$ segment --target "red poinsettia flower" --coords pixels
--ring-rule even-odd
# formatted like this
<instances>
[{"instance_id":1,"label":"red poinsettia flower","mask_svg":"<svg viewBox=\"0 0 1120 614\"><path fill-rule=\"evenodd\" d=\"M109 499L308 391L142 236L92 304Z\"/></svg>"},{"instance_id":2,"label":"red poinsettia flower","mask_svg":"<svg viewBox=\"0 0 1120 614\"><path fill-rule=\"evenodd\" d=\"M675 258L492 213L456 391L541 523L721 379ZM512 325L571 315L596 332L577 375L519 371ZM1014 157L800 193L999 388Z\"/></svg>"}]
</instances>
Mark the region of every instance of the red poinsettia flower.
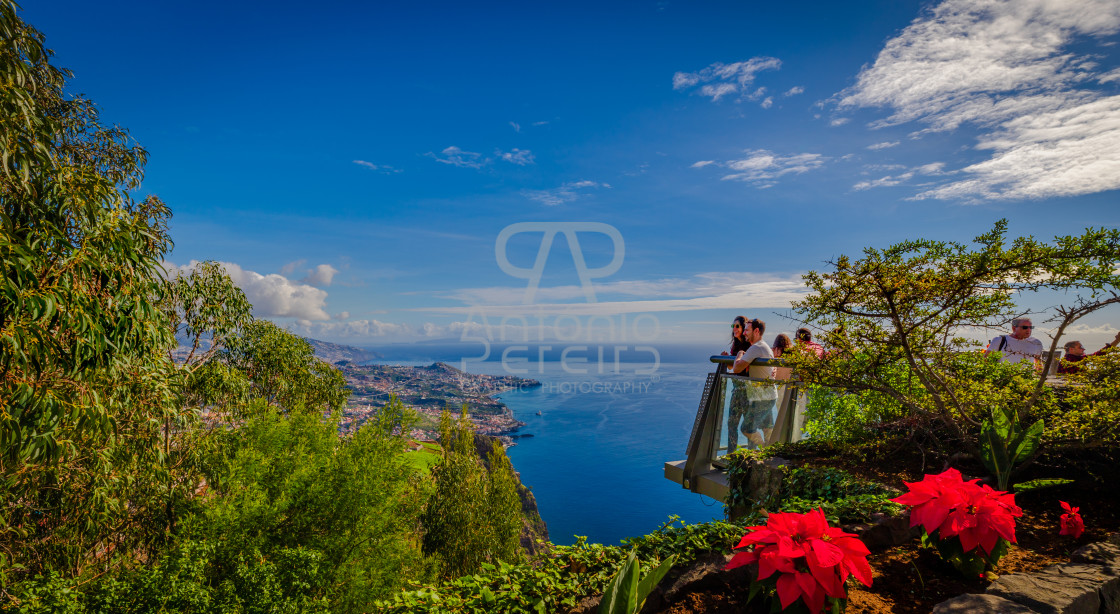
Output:
<instances>
[{"instance_id":1,"label":"red poinsettia flower","mask_svg":"<svg viewBox=\"0 0 1120 614\"><path fill-rule=\"evenodd\" d=\"M1000 538L1016 544L1014 519L1022 516L1022 511L1014 502L1014 495L978 483L978 480L964 481L957 470L949 469L941 474L924 476L922 482L906 483L911 491L891 501L911 507L911 526L922 526L926 533L941 538L959 537L963 552L970 552L978 546L989 556Z\"/></svg>"},{"instance_id":2,"label":"red poinsettia flower","mask_svg":"<svg viewBox=\"0 0 1120 614\"><path fill-rule=\"evenodd\" d=\"M1060 522L1061 526L1060 535L1069 535L1076 539L1080 537L1084 530L1084 525L1083 520L1079 513L1079 507L1073 507L1066 502L1060 501L1061 507L1067 512L1060 517Z\"/></svg>"},{"instance_id":3,"label":"red poinsettia flower","mask_svg":"<svg viewBox=\"0 0 1120 614\"><path fill-rule=\"evenodd\" d=\"M800 598L812 612L820 612L824 607L826 597L845 599L844 583L851 574L864 584L870 586L872 581L871 569L865 558L871 553L856 536L829 525L822 510L817 509L804 514L778 512L769 515L766 526L748 527L748 532L736 547L746 549L736 553L726 567L730 569L751 563L758 562L757 582L767 580L777 574L774 584L783 610Z\"/></svg>"}]
</instances>

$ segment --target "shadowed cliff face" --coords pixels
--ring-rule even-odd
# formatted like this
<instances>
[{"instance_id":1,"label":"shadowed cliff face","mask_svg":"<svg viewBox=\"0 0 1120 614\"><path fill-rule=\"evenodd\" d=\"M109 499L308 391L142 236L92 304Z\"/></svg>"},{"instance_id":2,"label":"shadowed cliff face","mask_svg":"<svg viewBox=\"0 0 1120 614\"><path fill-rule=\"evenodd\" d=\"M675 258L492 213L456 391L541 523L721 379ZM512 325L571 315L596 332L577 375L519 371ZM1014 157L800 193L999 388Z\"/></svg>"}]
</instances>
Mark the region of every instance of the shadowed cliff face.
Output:
<instances>
[{"instance_id":1,"label":"shadowed cliff face","mask_svg":"<svg viewBox=\"0 0 1120 614\"><path fill-rule=\"evenodd\" d=\"M540 516L536 500L531 490L520 481L520 474L515 471L518 481L518 493L521 500L522 510L522 528L520 538L522 549L529 555L536 555L542 550L538 542L547 542L549 538L547 526ZM475 433L474 442L476 451L486 466L490 470L488 459L491 451L495 445L502 445L498 438Z\"/></svg>"}]
</instances>

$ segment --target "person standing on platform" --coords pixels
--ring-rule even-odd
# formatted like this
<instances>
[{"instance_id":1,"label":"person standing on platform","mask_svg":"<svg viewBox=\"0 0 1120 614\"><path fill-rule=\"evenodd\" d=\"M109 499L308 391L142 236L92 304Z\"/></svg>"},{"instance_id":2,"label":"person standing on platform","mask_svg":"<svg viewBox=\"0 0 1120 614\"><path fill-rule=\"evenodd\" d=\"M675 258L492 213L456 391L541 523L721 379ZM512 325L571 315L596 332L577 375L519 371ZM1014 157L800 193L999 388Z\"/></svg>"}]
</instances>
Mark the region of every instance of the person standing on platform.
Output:
<instances>
[{"instance_id":1,"label":"person standing on platform","mask_svg":"<svg viewBox=\"0 0 1120 614\"><path fill-rule=\"evenodd\" d=\"M741 387L747 402L741 429L743 433L756 449L766 444L774 425L774 413L777 397L776 385L750 382ZM760 358L770 359L774 358L772 350L762 339L765 329L765 323L757 318L746 321L746 338L752 345L746 350L738 353L729 372L739 374L746 372L751 378L764 379L773 379L775 368L766 366L750 366L754 360Z\"/></svg>"},{"instance_id":2,"label":"person standing on platform","mask_svg":"<svg viewBox=\"0 0 1120 614\"><path fill-rule=\"evenodd\" d=\"M1012 320L1012 334L999 336L991 340L983 353L1001 352L1003 362L1014 363L1027 363L1033 366L1037 366L1042 357L1043 347L1041 341L1031 336L1034 327L1030 318L1017 318Z\"/></svg>"},{"instance_id":3,"label":"person standing on platform","mask_svg":"<svg viewBox=\"0 0 1120 614\"><path fill-rule=\"evenodd\" d=\"M824 347L812 340L812 334L810 330L806 328L800 328L795 332L796 343L801 346L814 353L819 358L823 358L825 353Z\"/></svg>"}]
</instances>

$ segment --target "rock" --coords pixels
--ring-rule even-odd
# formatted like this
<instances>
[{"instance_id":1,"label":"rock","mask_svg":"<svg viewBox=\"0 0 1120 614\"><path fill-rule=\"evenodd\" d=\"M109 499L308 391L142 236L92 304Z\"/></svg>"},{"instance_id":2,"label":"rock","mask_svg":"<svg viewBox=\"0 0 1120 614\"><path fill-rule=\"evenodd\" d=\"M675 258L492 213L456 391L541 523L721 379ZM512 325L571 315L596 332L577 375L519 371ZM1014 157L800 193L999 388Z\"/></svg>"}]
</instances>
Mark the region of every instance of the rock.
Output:
<instances>
[{"instance_id":1,"label":"rock","mask_svg":"<svg viewBox=\"0 0 1120 614\"><path fill-rule=\"evenodd\" d=\"M1107 542L1099 542L1084 546L1074 551L1071 556L1071 562L1104 565L1120 571L1120 545Z\"/></svg>"},{"instance_id":2,"label":"rock","mask_svg":"<svg viewBox=\"0 0 1120 614\"><path fill-rule=\"evenodd\" d=\"M748 472L746 478L745 491L752 500L766 507L779 498L781 487L789 461L777 457L769 459L748 461Z\"/></svg>"},{"instance_id":3,"label":"rock","mask_svg":"<svg viewBox=\"0 0 1120 614\"><path fill-rule=\"evenodd\" d=\"M1096 614L1100 612L1120 612L1117 607L1120 602L1120 577L1100 566L1080 564L1061 564L1052 566L1031 574L1012 574L1001 577L989 587L988 594L1005 598L1027 606L1043 614Z\"/></svg>"},{"instance_id":4,"label":"rock","mask_svg":"<svg viewBox=\"0 0 1120 614\"><path fill-rule=\"evenodd\" d=\"M907 543L919 537L921 533L920 527L910 527L908 514L903 516L886 517L871 525L862 524L851 526L850 531L858 535L865 545L872 551L878 551Z\"/></svg>"},{"instance_id":5,"label":"rock","mask_svg":"<svg viewBox=\"0 0 1120 614\"><path fill-rule=\"evenodd\" d=\"M1025 606L995 595L983 594L963 594L936 605L931 614L1037 614L1037 612Z\"/></svg>"}]
</instances>

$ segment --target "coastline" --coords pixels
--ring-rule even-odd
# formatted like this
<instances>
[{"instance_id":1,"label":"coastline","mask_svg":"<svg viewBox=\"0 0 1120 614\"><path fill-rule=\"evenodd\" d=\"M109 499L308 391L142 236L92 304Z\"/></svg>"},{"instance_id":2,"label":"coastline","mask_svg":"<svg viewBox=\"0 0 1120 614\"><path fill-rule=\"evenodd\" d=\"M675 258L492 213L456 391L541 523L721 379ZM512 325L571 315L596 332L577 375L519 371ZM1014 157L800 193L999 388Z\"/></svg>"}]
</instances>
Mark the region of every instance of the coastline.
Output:
<instances>
[{"instance_id":1,"label":"coastline","mask_svg":"<svg viewBox=\"0 0 1120 614\"><path fill-rule=\"evenodd\" d=\"M351 394L339 428L344 432L353 432L394 395L421 417L421 425L409 434L413 439L433 439L438 430L439 415L446 409L456 410L465 406L477 433L497 438L507 447L516 445L517 431L526 424L514 418L512 410L496 396L509 390L541 387L540 381L508 375L485 375L464 372L443 362L435 362L426 366L409 366L374 364L357 365L350 363L335 365L342 371Z\"/></svg>"}]
</instances>

